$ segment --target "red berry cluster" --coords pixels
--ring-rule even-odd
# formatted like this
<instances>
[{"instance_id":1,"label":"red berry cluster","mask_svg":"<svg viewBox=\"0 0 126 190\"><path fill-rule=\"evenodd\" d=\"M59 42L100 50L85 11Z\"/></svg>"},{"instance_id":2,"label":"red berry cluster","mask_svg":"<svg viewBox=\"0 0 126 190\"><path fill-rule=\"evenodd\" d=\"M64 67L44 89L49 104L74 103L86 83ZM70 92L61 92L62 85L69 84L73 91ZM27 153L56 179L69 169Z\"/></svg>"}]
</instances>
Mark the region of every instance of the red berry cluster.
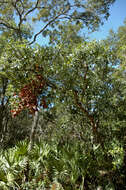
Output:
<instances>
[{"instance_id":1,"label":"red berry cluster","mask_svg":"<svg viewBox=\"0 0 126 190\"><path fill-rule=\"evenodd\" d=\"M20 91L18 95L18 96L20 100L20 101L17 108L16 108L12 110L11 111L13 117L17 116L22 110L27 109L29 110L31 114L34 114L38 109L37 110L38 104L38 103L37 99L40 94L41 94L44 87L46 83L45 82L42 76L41 75L37 75L35 79L30 82L30 83L25 85ZM44 107L42 108L47 108L46 102L43 98L42 100L42 101L41 105Z\"/></svg>"}]
</instances>

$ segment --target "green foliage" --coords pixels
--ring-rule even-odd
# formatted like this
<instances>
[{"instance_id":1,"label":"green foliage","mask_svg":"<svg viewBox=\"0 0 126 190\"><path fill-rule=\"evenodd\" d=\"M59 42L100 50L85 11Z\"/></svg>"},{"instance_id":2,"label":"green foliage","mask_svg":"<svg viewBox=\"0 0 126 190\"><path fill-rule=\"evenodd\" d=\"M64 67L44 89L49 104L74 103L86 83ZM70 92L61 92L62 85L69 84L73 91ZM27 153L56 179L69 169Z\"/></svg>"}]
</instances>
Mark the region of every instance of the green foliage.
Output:
<instances>
[{"instance_id":1,"label":"green foliage","mask_svg":"<svg viewBox=\"0 0 126 190\"><path fill-rule=\"evenodd\" d=\"M0 13L0 29L1 31L0 42L0 140L2 149L0 153L0 188L3 189L47 189L76 190L89 189L89 190L101 188L106 189L125 189L126 183L126 124L125 120L126 112L125 107L126 101L125 68L125 55L126 51L125 40L125 25L119 28L117 33L112 32L108 39L100 42L92 41L86 42L79 34L84 25L93 30L95 30L103 20L108 18L109 14L109 7L115 0L65 1L61 0L57 1L53 0L21 1L8 1L0 1L1 8ZM31 151L28 151L29 139L29 133L31 130L31 117L25 109L17 118L12 119L9 113L12 106L18 107L20 100L20 93L26 86L35 82L36 76L46 84L40 93L36 95L36 103L39 114L37 133L34 132L34 128L37 124L33 125L30 142L33 136L35 136L35 143ZM35 41L40 33L44 37L50 36L50 45L47 47L42 47L38 45L31 46ZM40 22L42 27L34 36L32 32ZM36 93L36 85L30 87L33 97ZM27 90L25 96L29 101L31 94ZM17 141L25 139L27 136L27 140L17 143ZM29 103L34 107L33 102ZM26 104L26 107L31 106Z\"/></svg>"},{"instance_id":2,"label":"green foliage","mask_svg":"<svg viewBox=\"0 0 126 190\"><path fill-rule=\"evenodd\" d=\"M80 189L84 188L85 181L92 187L96 188L97 184L100 185L106 186L106 183L111 183L108 178L103 180L101 173L100 175L101 169L101 165L103 165L104 159L104 155L102 158L101 155L100 148L96 147L85 152L84 143L78 143L73 141L67 145L66 141L65 144L48 144L43 141L36 144L30 154L30 157L27 157L27 142L24 141L17 144L15 147L2 152L0 159L1 172L0 173L0 183L1 189L8 189L11 187L16 187L20 189L35 189L33 188L39 189L43 188L44 189L53 188L54 184L58 187L65 190L69 189L73 190ZM28 181L24 181L26 180L25 176L28 171ZM112 152L113 156L116 156L116 152Z\"/></svg>"},{"instance_id":3,"label":"green foliage","mask_svg":"<svg viewBox=\"0 0 126 190\"><path fill-rule=\"evenodd\" d=\"M22 173L25 169L26 164L27 162L26 158L27 152L27 146L26 142L20 142L15 148L6 150L6 151L1 152L0 161L1 170L0 173L0 184L1 188L5 189L9 189L9 187L13 187L17 186L18 188L18 185L16 181L17 180L21 178L22 178ZM3 176L5 177L2 177Z\"/></svg>"},{"instance_id":4,"label":"green foliage","mask_svg":"<svg viewBox=\"0 0 126 190\"><path fill-rule=\"evenodd\" d=\"M23 1L22 0L16 1L14 0L12 1L9 0L4 2L0 1L1 10L0 11L0 29L4 35L11 37L15 39L29 39L33 36L31 44L35 42L38 35L41 34L45 37L48 35L50 36L50 42L52 42L52 38L53 34L60 31L60 27L64 25L64 22L70 22L75 25L75 23L85 26L85 25L92 30L97 29L100 24L103 23L104 19L107 19L109 15L109 9L110 5L114 3L114 0L108 0L104 1L100 0L97 1L93 0L85 2L86 1L78 1L74 0L74 1L53 0L47 1L49 0L40 0L32 1L27 0ZM36 31L36 24L41 26L38 31ZM36 32L35 35L31 32Z\"/></svg>"}]
</instances>

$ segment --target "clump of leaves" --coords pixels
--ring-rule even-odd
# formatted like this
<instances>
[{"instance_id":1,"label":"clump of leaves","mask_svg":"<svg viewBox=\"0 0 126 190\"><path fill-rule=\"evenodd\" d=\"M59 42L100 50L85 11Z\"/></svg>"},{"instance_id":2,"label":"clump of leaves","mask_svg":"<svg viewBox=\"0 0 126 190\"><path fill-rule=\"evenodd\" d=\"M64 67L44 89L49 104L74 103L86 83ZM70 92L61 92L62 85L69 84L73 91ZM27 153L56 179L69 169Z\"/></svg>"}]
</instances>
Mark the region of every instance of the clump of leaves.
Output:
<instances>
[{"instance_id":1,"label":"clump of leaves","mask_svg":"<svg viewBox=\"0 0 126 190\"><path fill-rule=\"evenodd\" d=\"M11 111L13 117L17 116L21 111L27 108L28 110L29 108L30 113L33 114L34 114L36 110L37 112L38 103L37 99L40 94L41 94L43 89L45 85L45 82L42 76L37 74L36 79L32 80L33 81L28 84L27 84L22 88L21 89L18 96L19 96L20 101L18 105L18 107L17 107L12 110ZM42 100L42 104L44 108L47 107L45 100ZM15 97L17 97L16 93L15 95L14 93ZM13 103L15 106L15 101Z\"/></svg>"}]
</instances>

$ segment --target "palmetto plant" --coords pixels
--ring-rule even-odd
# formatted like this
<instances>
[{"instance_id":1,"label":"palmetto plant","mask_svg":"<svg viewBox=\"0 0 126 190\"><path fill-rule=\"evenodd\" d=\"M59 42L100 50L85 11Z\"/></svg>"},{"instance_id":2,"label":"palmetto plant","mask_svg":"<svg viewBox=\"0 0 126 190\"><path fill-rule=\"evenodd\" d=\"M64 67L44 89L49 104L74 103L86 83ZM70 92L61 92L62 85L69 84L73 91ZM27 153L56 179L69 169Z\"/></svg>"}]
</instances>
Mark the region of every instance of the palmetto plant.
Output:
<instances>
[{"instance_id":1,"label":"palmetto plant","mask_svg":"<svg viewBox=\"0 0 126 190\"><path fill-rule=\"evenodd\" d=\"M0 156L0 190L10 190L10 186L13 189L17 188L23 190L42 190L40 189L47 190L49 189L54 190L80 190L84 189L84 184L86 179L88 182L90 187L95 189L95 182L92 180L96 179L98 183L99 178L98 171L102 164L103 160L100 160L101 153L98 153L98 147L93 153L91 149L85 151L82 141L81 143L77 142L71 142L63 144L48 144L42 141L43 142L36 143L30 153L28 153L28 144L25 140L17 144L16 146L5 151L1 151ZM26 178L26 171L27 173L27 181Z\"/></svg>"},{"instance_id":2,"label":"palmetto plant","mask_svg":"<svg viewBox=\"0 0 126 190\"><path fill-rule=\"evenodd\" d=\"M0 174L0 187L4 189L8 189L10 187L18 186L17 180L18 182L18 180L22 181L23 179L22 180L23 175L22 175L26 165L27 159L27 144L24 140L24 142L17 143L19 144L13 148L11 148L5 151L1 151L0 156L0 169L1 167Z\"/></svg>"},{"instance_id":3,"label":"palmetto plant","mask_svg":"<svg viewBox=\"0 0 126 190\"><path fill-rule=\"evenodd\" d=\"M56 145L48 145L47 143L43 142L34 145L34 147L29 156L28 157L27 148L27 143L28 142L25 141L18 143L15 147L1 152L0 157L0 187L3 189L9 189L10 187L14 188L15 187L22 187L22 189L29 189L32 187L40 189L43 188L52 188L56 185L62 189L65 183L69 186L70 184L70 186L75 184L77 179L81 174L80 175L79 160L79 155L77 155L77 150L75 151L76 148L71 148L67 145L63 147L59 150ZM27 160L29 163L29 177L28 182L24 184L25 177L24 172L26 170Z\"/></svg>"}]
</instances>

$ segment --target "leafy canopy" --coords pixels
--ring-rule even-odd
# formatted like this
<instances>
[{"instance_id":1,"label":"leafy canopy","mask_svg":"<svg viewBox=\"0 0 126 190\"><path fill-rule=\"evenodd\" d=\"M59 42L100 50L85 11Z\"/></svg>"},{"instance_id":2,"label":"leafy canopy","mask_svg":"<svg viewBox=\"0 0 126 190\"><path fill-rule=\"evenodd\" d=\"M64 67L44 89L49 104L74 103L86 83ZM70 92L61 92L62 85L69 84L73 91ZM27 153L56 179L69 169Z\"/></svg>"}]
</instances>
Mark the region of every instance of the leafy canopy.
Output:
<instances>
[{"instance_id":1,"label":"leafy canopy","mask_svg":"<svg viewBox=\"0 0 126 190\"><path fill-rule=\"evenodd\" d=\"M34 43L40 33L44 37L49 34L51 40L53 34L59 32L62 25L64 25L64 20L65 22L69 21L74 24L79 24L81 28L85 26L94 31L99 25L103 23L104 19L107 19L109 15L109 7L116 0L87 0L89 1L81 0L82 1L74 0L38 0L34 1L30 0L0 0L0 4L1 8L0 13L0 28L1 32L3 32L8 36L14 35L15 39L19 38L20 39L25 38L29 39L32 37L30 44Z\"/></svg>"}]
</instances>

